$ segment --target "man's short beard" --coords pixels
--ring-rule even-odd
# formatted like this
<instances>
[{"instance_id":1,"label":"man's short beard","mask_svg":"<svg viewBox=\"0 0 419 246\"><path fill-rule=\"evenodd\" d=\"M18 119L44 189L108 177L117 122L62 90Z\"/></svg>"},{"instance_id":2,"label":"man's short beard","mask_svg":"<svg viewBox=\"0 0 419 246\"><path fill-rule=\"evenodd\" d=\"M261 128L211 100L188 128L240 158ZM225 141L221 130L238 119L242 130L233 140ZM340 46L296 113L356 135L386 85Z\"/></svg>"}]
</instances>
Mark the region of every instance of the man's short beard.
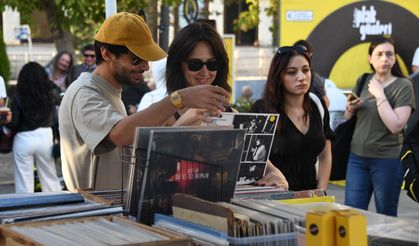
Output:
<instances>
[{"instance_id":1,"label":"man's short beard","mask_svg":"<svg viewBox=\"0 0 419 246\"><path fill-rule=\"evenodd\" d=\"M122 73L125 71L117 71L114 73L114 77L119 84L122 85L136 85L141 83L141 81L137 82L130 79L129 73L127 74Z\"/></svg>"}]
</instances>

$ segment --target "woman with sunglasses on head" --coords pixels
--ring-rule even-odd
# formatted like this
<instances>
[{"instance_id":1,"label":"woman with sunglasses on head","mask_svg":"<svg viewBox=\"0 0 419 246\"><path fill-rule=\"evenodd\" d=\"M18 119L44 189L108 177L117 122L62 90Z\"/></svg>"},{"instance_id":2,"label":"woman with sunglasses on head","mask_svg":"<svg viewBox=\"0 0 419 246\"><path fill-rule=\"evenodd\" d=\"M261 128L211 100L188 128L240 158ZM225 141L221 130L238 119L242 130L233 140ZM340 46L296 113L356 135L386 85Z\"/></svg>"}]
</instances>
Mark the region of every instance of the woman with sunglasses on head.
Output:
<instances>
[{"instance_id":1,"label":"woman with sunglasses on head","mask_svg":"<svg viewBox=\"0 0 419 246\"><path fill-rule=\"evenodd\" d=\"M326 189L330 174L331 166L331 146L330 139L333 134L329 125L329 115L325 103L314 95L310 95L309 91L312 85L311 64L310 58L303 46L286 46L278 49L272 61L265 86L262 99L255 102L252 111L259 113L279 113L280 117L271 150L265 176L255 183L261 185L275 185L291 190L303 190L319 188ZM316 176L316 164L318 158L319 163L318 172Z\"/></svg>"},{"instance_id":2,"label":"woman with sunglasses on head","mask_svg":"<svg viewBox=\"0 0 419 246\"><path fill-rule=\"evenodd\" d=\"M345 198L345 204L362 209L367 210L373 192L377 212L387 215L396 216L403 175L401 162L399 158L404 136L403 132L411 112L415 105L414 93L412 83L408 79L404 78L396 58L397 52L394 41L390 38L379 37L370 44L368 52L368 60L374 73L368 75L360 93L360 98L353 100L352 96L348 96L346 117L350 118L356 113L357 120L352 139L347 171L346 175ZM361 79L358 79L356 87L360 84Z\"/></svg>"},{"instance_id":3,"label":"woman with sunglasses on head","mask_svg":"<svg viewBox=\"0 0 419 246\"><path fill-rule=\"evenodd\" d=\"M170 94L177 90L192 86L207 84L221 87L231 93L231 88L227 82L229 72L228 63L228 58L223 41L215 29L210 25L203 21L198 21L185 27L177 33L169 48L166 67L167 92ZM209 114L206 110L182 108L172 118L165 123L168 125L201 125L202 122L210 122ZM231 107L226 107L226 111L231 111Z\"/></svg>"}]
</instances>

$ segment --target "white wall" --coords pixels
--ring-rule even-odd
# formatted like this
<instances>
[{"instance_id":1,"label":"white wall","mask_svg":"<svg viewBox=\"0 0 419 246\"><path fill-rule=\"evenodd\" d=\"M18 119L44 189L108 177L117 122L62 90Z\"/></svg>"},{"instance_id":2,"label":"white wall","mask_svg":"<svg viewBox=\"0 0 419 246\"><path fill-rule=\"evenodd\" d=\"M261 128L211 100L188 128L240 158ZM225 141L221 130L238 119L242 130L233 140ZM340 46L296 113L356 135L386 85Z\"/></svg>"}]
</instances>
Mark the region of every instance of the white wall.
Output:
<instances>
[{"instance_id":1,"label":"white wall","mask_svg":"<svg viewBox=\"0 0 419 246\"><path fill-rule=\"evenodd\" d=\"M217 27L217 31L222 35L224 32L224 5L222 0L215 0L209 3L209 10L210 12L209 19L214 19L216 22Z\"/></svg>"},{"instance_id":2,"label":"white wall","mask_svg":"<svg viewBox=\"0 0 419 246\"><path fill-rule=\"evenodd\" d=\"M259 14L260 22L258 26L258 31L259 45L265 47L272 46L272 34L269 28L274 25L272 20L273 20L272 16L267 16L265 9L270 6L269 5L269 0L259 0L260 16Z\"/></svg>"},{"instance_id":3,"label":"white wall","mask_svg":"<svg viewBox=\"0 0 419 246\"><path fill-rule=\"evenodd\" d=\"M10 7L6 7L2 17L3 21L3 36L4 42L8 45L19 45L20 41L16 38L15 28L18 28L20 25L20 13L16 11L13 11Z\"/></svg>"}]
</instances>

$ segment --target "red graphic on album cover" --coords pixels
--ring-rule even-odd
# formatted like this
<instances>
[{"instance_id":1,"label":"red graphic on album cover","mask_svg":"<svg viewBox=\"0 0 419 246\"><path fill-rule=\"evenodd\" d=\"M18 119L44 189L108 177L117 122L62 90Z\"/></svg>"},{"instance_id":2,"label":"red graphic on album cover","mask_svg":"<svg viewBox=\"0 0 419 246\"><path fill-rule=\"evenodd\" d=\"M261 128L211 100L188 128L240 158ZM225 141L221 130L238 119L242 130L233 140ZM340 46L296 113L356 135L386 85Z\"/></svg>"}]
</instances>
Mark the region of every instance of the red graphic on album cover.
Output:
<instances>
[{"instance_id":1,"label":"red graphic on album cover","mask_svg":"<svg viewBox=\"0 0 419 246\"><path fill-rule=\"evenodd\" d=\"M199 162L193 161L182 160L177 162L177 166L176 173L169 178L168 181L175 182L177 182L178 188L179 191L183 191L191 188L190 186L193 182L194 181L204 180L209 179L209 172L208 168L205 168L204 164Z\"/></svg>"}]
</instances>

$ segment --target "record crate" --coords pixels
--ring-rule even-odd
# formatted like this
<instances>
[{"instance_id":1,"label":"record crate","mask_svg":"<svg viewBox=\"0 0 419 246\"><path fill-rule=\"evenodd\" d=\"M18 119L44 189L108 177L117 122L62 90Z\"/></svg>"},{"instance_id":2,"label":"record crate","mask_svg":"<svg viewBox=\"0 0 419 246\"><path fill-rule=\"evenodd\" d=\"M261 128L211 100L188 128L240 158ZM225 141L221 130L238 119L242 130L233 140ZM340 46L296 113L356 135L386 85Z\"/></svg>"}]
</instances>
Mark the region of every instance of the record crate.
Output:
<instances>
[{"instance_id":1,"label":"record crate","mask_svg":"<svg viewBox=\"0 0 419 246\"><path fill-rule=\"evenodd\" d=\"M233 196L238 173L241 154L243 146L244 130L230 129L211 129L203 130L198 128L177 130L173 129L164 129L151 130L152 133L140 128L142 132L150 133L143 136L137 133L139 141L134 141L134 147L124 147L121 156L121 161L124 169L128 169L128 174L126 198L126 211L129 216L134 216L138 221L149 225L153 223L153 217L155 213L171 214L172 195L176 193L184 193L211 201L229 201Z\"/></svg>"}]
</instances>

